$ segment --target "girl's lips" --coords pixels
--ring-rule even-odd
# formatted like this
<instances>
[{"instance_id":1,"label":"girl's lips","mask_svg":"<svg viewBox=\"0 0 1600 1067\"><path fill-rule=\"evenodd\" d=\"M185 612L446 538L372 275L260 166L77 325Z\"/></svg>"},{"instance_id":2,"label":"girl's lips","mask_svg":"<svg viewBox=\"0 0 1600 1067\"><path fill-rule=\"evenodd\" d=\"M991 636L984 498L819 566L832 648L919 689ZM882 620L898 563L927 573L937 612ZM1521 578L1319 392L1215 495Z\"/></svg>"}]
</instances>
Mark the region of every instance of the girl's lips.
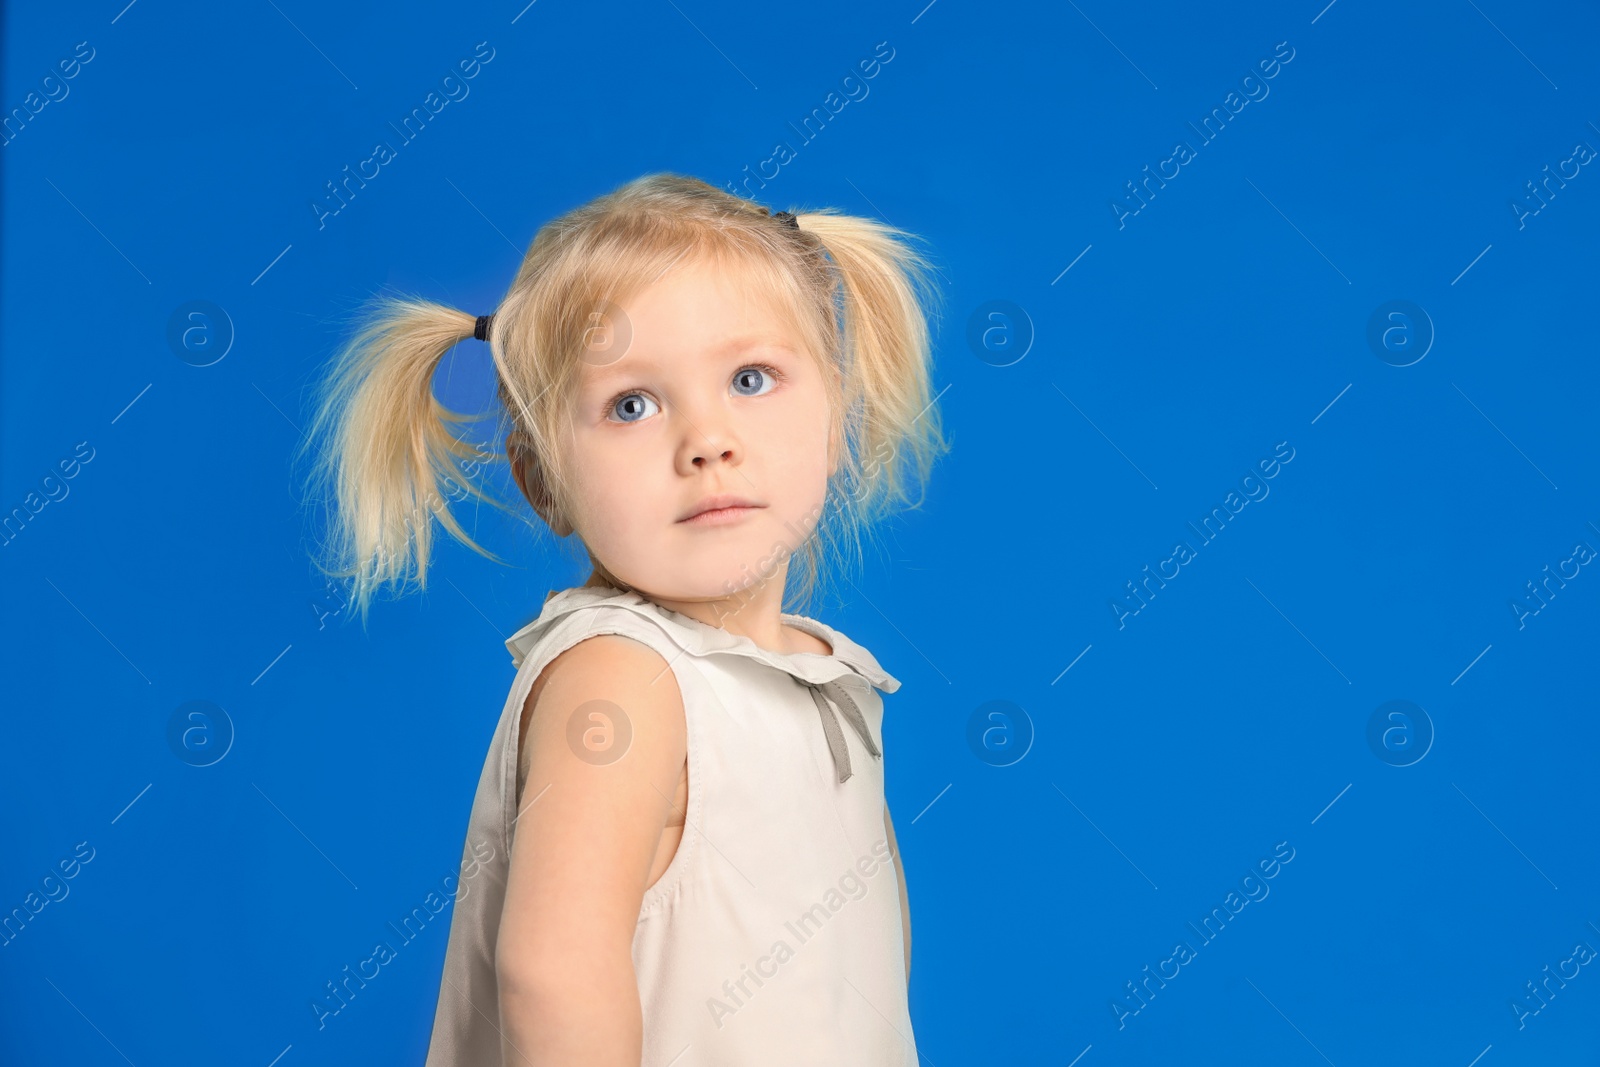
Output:
<instances>
[{"instance_id":1,"label":"girl's lips","mask_svg":"<svg viewBox=\"0 0 1600 1067\"><path fill-rule=\"evenodd\" d=\"M739 522L748 514L758 509L751 506L734 506L715 509L703 512L684 520L680 520L682 524L710 526L718 526Z\"/></svg>"}]
</instances>

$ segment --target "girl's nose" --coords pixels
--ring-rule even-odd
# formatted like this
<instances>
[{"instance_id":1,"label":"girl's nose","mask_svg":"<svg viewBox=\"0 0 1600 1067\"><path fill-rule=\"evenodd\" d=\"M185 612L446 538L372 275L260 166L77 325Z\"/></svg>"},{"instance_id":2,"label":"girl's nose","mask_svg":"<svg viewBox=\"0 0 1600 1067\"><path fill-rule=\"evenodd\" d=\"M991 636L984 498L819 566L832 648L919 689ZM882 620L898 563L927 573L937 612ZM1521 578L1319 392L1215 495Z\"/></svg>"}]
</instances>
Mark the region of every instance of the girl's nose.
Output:
<instances>
[{"instance_id":1,"label":"girl's nose","mask_svg":"<svg viewBox=\"0 0 1600 1067\"><path fill-rule=\"evenodd\" d=\"M733 449L725 449L720 453L716 457L724 462L731 462L733 455ZM703 466L709 462L711 453L707 450L708 454L705 456L698 456L693 459L694 463L699 466Z\"/></svg>"},{"instance_id":2,"label":"girl's nose","mask_svg":"<svg viewBox=\"0 0 1600 1067\"><path fill-rule=\"evenodd\" d=\"M684 435L680 450L681 465L687 468L683 473L691 473L720 463L737 466L742 462L743 454L742 445L731 426L726 420L726 413L712 409L703 411L685 419Z\"/></svg>"}]
</instances>

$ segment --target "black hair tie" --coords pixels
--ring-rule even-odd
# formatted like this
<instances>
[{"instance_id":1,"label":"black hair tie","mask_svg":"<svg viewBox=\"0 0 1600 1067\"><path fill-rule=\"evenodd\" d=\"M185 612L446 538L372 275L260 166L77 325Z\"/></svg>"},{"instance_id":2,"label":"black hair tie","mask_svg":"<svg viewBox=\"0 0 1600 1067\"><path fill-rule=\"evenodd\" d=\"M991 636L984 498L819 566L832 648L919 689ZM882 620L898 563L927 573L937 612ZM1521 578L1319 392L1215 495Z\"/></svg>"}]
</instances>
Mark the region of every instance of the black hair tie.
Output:
<instances>
[{"instance_id":1,"label":"black hair tie","mask_svg":"<svg viewBox=\"0 0 1600 1067\"><path fill-rule=\"evenodd\" d=\"M482 341L487 341L493 315L485 315L476 317L474 335L475 339Z\"/></svg>"},{"instance_id":2,"label":"black hair tie","mask_svg":"<svg viewBox=\"0 0 1600 1067\"><path fill-rule=\"evenodd\" d=\"M764 206L758 206L762 214L767 215L777 220L786 224L793 229L799 229L797 217L793 214L786 211L781 211L774 213L768 208Z\"/></svg>"}]
</instances>

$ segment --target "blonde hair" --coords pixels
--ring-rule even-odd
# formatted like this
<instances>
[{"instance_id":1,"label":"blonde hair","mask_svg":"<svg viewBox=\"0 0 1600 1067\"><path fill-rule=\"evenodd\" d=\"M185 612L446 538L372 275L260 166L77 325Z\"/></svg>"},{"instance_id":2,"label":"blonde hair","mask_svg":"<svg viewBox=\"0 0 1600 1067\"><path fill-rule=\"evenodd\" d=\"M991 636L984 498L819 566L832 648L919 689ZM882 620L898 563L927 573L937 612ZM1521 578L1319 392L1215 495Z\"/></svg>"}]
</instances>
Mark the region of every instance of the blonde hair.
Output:
<instances>
[{"instance_id":1,"label":"blonde hair","mask_svg":"<svg viewBox=\"0 0 1600 1067\"><path fill-rule=\"evenodd\" d=\"M558 537L571 533L569 501L580 491L558 446L593 331L613 327L616 307L688 256L702 256L740 268L730 273L741 285L775 300L821 364L838 444L838 461L816 529L794 557L800 564L786 593L807 604L836 563L860 559L860 533L899 504L916 508L936 457L948 450L930 383L931 359L928 322L939 300L931 263L908 243L914 236L878 221L824 208L797 213L798 230L768 216L768 210L692 177L658 173L638 178L548 223L538 232L493 317L489 341L508 427L503 457L458 439L450 426L484 418L447 409L432 393L432 374L453 345L474 335L476 316L422 298L382 296L373 301L321 384L315 418L299 452L317 451L307 489L333 506L318 568L331 577L348 580L364 624L373 593L385 585L425 587L433 518L472 550L496 560L460 527L440 489L505 508L480 485L483 462L508 459L522 494ZM624 588L590 552L591 583Z\"/></svg>"}]
</instances>

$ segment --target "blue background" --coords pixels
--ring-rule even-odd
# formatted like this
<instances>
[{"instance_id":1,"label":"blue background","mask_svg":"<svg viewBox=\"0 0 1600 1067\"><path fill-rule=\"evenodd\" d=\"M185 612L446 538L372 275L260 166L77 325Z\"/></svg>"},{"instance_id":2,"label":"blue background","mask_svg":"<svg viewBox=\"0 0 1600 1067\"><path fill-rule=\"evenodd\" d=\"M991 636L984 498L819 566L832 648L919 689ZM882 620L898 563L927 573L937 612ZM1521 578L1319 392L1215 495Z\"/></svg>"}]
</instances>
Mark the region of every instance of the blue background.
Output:
<instances>
[{"instance_id":1,"label":"blue background","mask_svg":"<svg viewBox=\"0 0 1600 1067\"><path fill-rule=\"evenodd\" d=\"M9 114L85 39L95 56L5 147L0 503L10 514L84 441L94 455L4 546L4 832L0 906L9 913L83 840L94 857L0 954L0 1060L7 1064L422 1063L448 931L433 924L320 1031L309 1003L458 865L472 792L513 672L502 641L586 570L493 511L468 517L506 567L445 541L425 594L378 604L364 633L307 562L315 527L289 458L310 416L310 388L361 302L379 289L419 293L477 314L493 309L543 222L637 175L666 169L729 185L788 139L799 152L754 197L775 208L833 205L925 235L946 276L935 380L952 443L922 509L892 521L859 582L813 612L868 647L905 686L885 703L889 788L915 921L910 1007L926 1063L1590 1064L1600 1046L1600 967L1588 965L1520 1028L1510 1004L1583 942L1600 949L1595 636L1600 577L1588 565L1521 624L1510 604L1583 543L1600 549L1594 314L1600 175L1592 162L1519 223L1528 184L1600 137L1594 7L1503 2L1186 5L859 3L765 7L676 0L618 8L560 3L175 4L7 5L2 103ZM309 205L484 40L495 57L396 159L321 227ZM186 701L212 701L234 733L225 758L201 769L178 759L167 725ZM236 335L223 359L202 367L166 337L175 310L212 301ZM1189 530L1283 441L1294 457L1209 545ZM1190 930L1283 841L1295 856L1209 945ZM885 40L894 57L809 145L790 130ZM466 343L445 364L437 389L454 406L490 410L492 379L483 346ZM1192 130L1282 41L1294 55L1210 144ZM968 744L969 720L990 701L1009 701L1020 762L994 767ZM1393 766L1426 732L1419 715L1389 749L1368 745L1368 720L1393 699L1419 705L1435 737L1418 763ZM1119 618L1111 604L1185 539L1197 553L1138 613ZM1197 955L1135 1015L1111 1007L1183 938ZM1135 215L1111 207L1182 138L1196 153ZM1394 299L1420 306L1386 348L1368 343L1368 319ZM968 345L974 314L990 345Z\"/></svg>"}]
</instances>

